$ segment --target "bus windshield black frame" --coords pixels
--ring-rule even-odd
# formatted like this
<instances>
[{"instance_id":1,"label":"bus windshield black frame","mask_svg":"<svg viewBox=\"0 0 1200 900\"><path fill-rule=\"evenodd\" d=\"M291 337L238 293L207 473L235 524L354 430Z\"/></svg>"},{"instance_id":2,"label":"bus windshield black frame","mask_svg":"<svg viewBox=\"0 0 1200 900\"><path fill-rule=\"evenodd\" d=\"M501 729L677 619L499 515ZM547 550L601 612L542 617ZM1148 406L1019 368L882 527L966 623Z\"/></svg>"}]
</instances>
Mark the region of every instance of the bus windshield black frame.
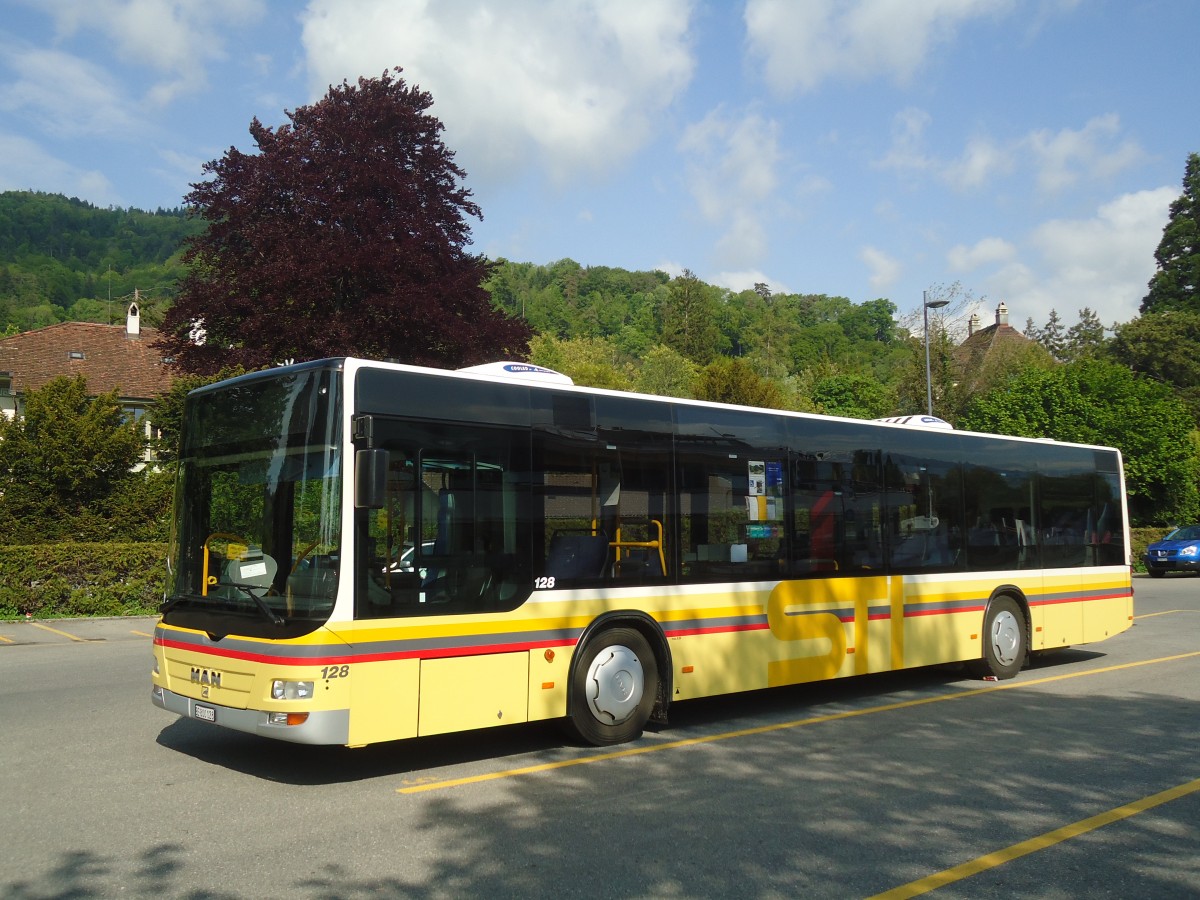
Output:
<instances>
[{"instance_id":1,"label":"bus windshield black frame","mask_svg":"<svg viewBox=\"0 0 1200 900\"><path fill-rule=\"evenodd\" d=\"M253 374L193 391L186 400L176 488L164 622L207 632L216 638L231 634L282 639L309 633L330 618L336 599L341 542L342 450L341 364L327 362Z\"/></svg>"}]
</instances>

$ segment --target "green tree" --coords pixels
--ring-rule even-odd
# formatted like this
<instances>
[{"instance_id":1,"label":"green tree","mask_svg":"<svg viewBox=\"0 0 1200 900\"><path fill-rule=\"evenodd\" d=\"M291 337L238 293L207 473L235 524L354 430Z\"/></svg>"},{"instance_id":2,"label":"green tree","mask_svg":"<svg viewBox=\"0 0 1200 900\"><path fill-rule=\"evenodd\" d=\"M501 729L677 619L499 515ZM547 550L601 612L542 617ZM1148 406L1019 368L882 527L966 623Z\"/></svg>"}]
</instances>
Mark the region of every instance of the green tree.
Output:
<instances>
[{"instance_id":1,"label":"green tree","mask_svg":"<svg viewBox=\"0 0 1200 900\"><path fill-rule=\"evenodd\" d=\"M1175 388L1190 408L1194 418L1200 421L1200 310L1177 309L1159 313L1147 313L1117 327L1113 338L1107 348L1107 355L1136 372Z\"/></svg>"},{"instance_id":2,"label":"green tree","mask_svg":"<svg viewBox=\"0 0 1200 900\"><path fill-rule=\"evenodd\" d=\"M531 342L530 362L553 369L569 376L578 385L616 390L631 390L632 368L613 343L599 338L577 338L561 340L549 335L538 335Z\"/></svg>"},{"instance_id":3,"label":"green tree","mask_svg":"<svg viewBox=\"0 0 1200 900\"><path fill-rule=\"evenodd\" d=\"M885 344L892 344L897 339L897 327L895 316L897 308L893 302L883 298L878 298L850 308L840 319L843 330L849 339L856 342L876 341Z\"/></svg>"},{"instance_id":4,"label":"green tree","mask_svg":"<svg viewBox=\"0 0 1200 900\"><path fill-rule=\"evenodd\" d=\"M669 347L659 344L649 349L642 357L640 366L634 380L634 389L640 392L664 396L687 398L693 397L694 385L698 370L697 366L681 354Z\"/></svg>"},{"instance_id":5,"label":"green tree","mask_svg":"<svg viewBox=\"0 0 1200 900\"><path fill-rule=\"evenodd\" d=\"M1135 524L1163 524L1196 518L1200 513L1197 479L1200 468L1191 438L1194 423L1187 409L1168 387L1137 375L1122 366L1108 361L1088 359L1051 368L1027 370L1001 388L975 398L957 423L960 427L971 430L1118 447L1123 452L1131 518Z\"/></svg>"},{"instance_id":6,"label":"green tree","mask_svg":"<svg viewBox=\"0 0 1200 900\"><path fill-rule=\"evenodd\" d=\"M154 328L173 297L182 272L179 251L182 239L201 230L197 222L188 219L181 210L150 213L137 210L99 209L77 199L25 191L0 192L0 270L0 331L26 330L66 320L110 323L123 321L125 308L138 288L143 324Z\"/></svg>"},{"instance_id":7,"label":"green tree","mask_svg":"<svg viewBox=\"0 0 1200 900\"><path fill-rule=\"evenodd\" d=\"M1097 314L1087 306L1079 311L1079 321L1066 331L1064 352L1067 360L1076 360L1099 353L1105 345L1104 328Z\"/></svg>"},{"instance_id":8,"label":"green tree","mask_svg":"<svg viewBox=\"0 0 1200 900\"><path fill-rule=\"evenodd\" d=\"M1046 325L1038 333L1038 341L1055 359L1061 361L1066 359L1067 339L1062 322L1056 310L1051 308Z\"/></svg>"},{"instance_id":9,"label":"green tree","mask_svg":"<svg viewBox=\"0 0 1200 900\"><path fill-rule=\"evenodd\" d=\"M230 364L256 369L288 359L310 359L351 354L448 367L527 355L530 328L494 306L482 285L491 265L481 256L469 254L469 218L482 216L449 149L441 139L442 123L428 112L433 98L386 70L381 77L335 86L319 102L288 113L290 123L272 131L254 118L249 129L258 151L249 155L232 148L203 168L210 178L193 185L186 202L208 225L204 232L191 240L184 258L191 266L177 300L165 316L159 345L185 371L208 375Z\"/></svg>"},{"instance_id":10,"label":"green tree","mask_svg":"<svg viewBox=\"0 0 1200 900\"><path fill-rule=\"evenodd\" d=\"M721 356L700 370L695 383L695 398L703 400L767 408L786 408L784 393L775 383L759 376L745 360Z\"/></svg>"},{"instance_id":11,"label":"green tree","mask_svg":"<svg viewBox=\"0 0 1200 900\"><path fill-rule=\"evenodd\" d=\"M721 351L724 343L718 325L718 308L713 289L706 285L688 269L683 274L671 281L661 312L662 324L662 341L684 356L702 365L712 361Z\"/></svg>"},{"instance_id":12,"label":"green tree","mask_svg":"<svg viewBox=\"0 0 1200 900\"><path fill-rule=\"evenodd\" d=\"M954 360L954 341L948 329L945 316L938 314L929 316L928 365L928 383L926 364L926 343L923 335L911 334L906 339L908 352L905 359L895 368L895 378L892 386L895 396L897 414L926 413L931 394L934 415L953 423L956 418L960 396L965 387L961 374Z\"/></svg>"},{"instance_id":13,"label":"green tree","mask_svg":"<svg viewBox=\"0 0 1200 900\"><path fill-rule=\"evenodd\" d=\"M238 367L221 370L218 374L206 376L186 374L174 379L169 390L155 399L148 408L146 415L157 435L153 447L156 460L163 465L173 463L179 456L179 441L182 430L186 396L191 390L222 380L245 374L245 370Z\"/></svg>"},{"instance_id":14,"label":"green tree","mask_svg":"<svg viewBox=\"0 0 1200 900\"><path fill-rule=\"evenodd\" d=\"M1170 205L1168 222L1155 253L1157 270L1149 283L1149 290L1139 307L1142 313L1182 310L1200 312L1200 154L1191 153L1186 161L1182 195Z\"/></svg>"},{"instance_id":15,"label":"green tree","mask_svg":"<svg viewBox=\"0 0 1200 900\"><path fill-rule=\"evenodd\" d=\"M962 370L958 372L958 380L948 394L949 410L943 417L955 422L976 396L1003 389L1013 380L1028 371L1035 369L1049 369L1058 365L1042 344L1032 341L1023 342L1009 339L995 342L986 354L976 363L960 363Z\"/></svg>"},{"instance_id":16,"label":"green tree","mask_svg":"<svg viewBox=\"0 0 1200 900\"><path fill-rule=\"evenodd\" d=\"M61 377L26 395L24 415L11 419L0 417L0 530L10 541L31 543L125 538L162 513L161 507L139 509L137 499L151 474L133 471L145 448L135 423L125 417L115 391L89 399L85 379Z\"/></svg>"},{"instance_id":17,"label":"green tree","mask_svg":"<svg viewBox=\"0 0 1200 900\"><path fill-rule=\"evenodd\" d=\"M867 374L854 372L834 372L816 380L812 388L811 397L820 413L862 419L876 418L890 414L894 404L894 395L882 384Z\"/></svg>"}]
</instances>

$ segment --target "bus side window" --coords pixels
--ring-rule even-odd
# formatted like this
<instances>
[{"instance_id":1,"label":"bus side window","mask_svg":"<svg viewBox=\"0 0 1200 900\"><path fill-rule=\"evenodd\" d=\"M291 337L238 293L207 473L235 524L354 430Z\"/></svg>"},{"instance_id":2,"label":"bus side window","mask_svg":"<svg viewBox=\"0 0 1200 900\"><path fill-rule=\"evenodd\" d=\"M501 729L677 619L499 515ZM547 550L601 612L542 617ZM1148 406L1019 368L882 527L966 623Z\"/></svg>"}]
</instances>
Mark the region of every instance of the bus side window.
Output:
<instances>
[{"instance_id":1,"label":"bus side window","mask_svg":"<svg viewBox=\"0 0 1200 900\"><path fill-rule=\"evenodd\" d=\"M963 563L963 511L962 472L957 460L936 459L930 454L921 457L897 453L888 455L885 468L887 516L887 545L889 569L895 571L927 570L942 571L954 570Z\"/></svg>"},{"instance_id":2,"label":"bus side window","mask_svg":"<svg viewBox=\"0 0 1200 900\"><path fill-rule=\"evenodd\" d=\"M746 450L741 453L719 453L697 452L682 455L679 463L681 528L685 541L682 547L685 580L770 579L782 575L786 542L784 530L783 462L766 458L767 454Z\"/></svg>"},{"instance_id":3,"label":"bus side window","mask_svg":"<svg viewBox=\"0 0 1200 900\"><path fill-rule=\"evenodd\" d=\"M882 543L882 514L879 489L874 476L874 457L869 454L866 462L819 451L796 455L794 460L793 523L795 537L789 570L794 577L860 573L881 568L883 562Z\"/></svg>"}]
</instances>

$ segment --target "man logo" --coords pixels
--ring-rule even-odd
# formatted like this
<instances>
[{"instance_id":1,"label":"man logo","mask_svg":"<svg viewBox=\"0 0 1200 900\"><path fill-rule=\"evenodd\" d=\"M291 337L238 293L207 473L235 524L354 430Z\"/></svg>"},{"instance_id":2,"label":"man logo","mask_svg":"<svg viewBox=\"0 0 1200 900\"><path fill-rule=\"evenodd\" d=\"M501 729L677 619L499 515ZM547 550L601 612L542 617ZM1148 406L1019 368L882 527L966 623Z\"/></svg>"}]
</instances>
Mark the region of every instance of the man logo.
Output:
<instances>
[{"instance_id":1,"label":"man logo","mask_svg":"<svg viewBox=\"0 0 1200 900\"><path fill-rule=\"evenodd\" d=\"M190 672L191 682L213 686L221 686L222 673L216 671L204 669L196 667L192 667Z\"/></svg>"}]
</instances>

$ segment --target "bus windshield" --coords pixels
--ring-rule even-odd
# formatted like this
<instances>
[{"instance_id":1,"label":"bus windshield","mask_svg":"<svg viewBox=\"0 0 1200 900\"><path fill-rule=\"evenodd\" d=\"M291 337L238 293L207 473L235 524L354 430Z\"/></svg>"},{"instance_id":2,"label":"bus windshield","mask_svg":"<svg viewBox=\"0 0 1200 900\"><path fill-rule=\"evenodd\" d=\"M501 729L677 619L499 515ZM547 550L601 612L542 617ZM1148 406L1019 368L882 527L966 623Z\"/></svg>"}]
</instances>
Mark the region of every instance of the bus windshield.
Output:
<instances>
[{"instance_id":1,"label":"bus windshield","mask_svg":"<svg viewBox=\"0 0 1200 900\"><path fill-rule=\"evenodd\" d=\"M340 544L341 436L338 396L340 373L327 367L259 373L189 394L185 411L170 551L167 596L162 608L165 622L203 630L216 637L231 634L265 637L288 637L310 632L329 618L336 596Z\"/></svg>"}]
</instances>

